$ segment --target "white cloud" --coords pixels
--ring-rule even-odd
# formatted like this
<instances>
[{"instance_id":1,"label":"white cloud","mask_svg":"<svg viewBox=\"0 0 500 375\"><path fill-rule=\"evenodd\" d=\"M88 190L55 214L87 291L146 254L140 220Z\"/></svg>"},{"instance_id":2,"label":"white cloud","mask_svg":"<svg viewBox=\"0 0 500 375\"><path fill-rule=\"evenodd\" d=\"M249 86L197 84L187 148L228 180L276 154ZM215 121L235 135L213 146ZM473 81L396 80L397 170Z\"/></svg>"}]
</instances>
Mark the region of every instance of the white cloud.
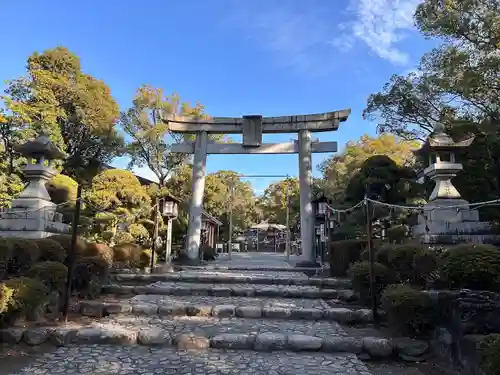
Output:
<instances>
[{"instance_id":1,"label":"white cloud","mask_svg":"<svg viewBox=\"0 0 500 375\"><path fill-rule=\"evenodd\" d=\"M350 11L355 14L355 19L347 25L347 32L343 33L340 37L334 39L333 44L341 43L344 38L351 40L355 38L364 43L381 58L385 59L395 64L406 65L409 61L409 57L407 53L400 48L398 44L403 40L414 27L413 15L416 7L421 1L419 0L351 0Z\"/></svg>"}]
</instances>

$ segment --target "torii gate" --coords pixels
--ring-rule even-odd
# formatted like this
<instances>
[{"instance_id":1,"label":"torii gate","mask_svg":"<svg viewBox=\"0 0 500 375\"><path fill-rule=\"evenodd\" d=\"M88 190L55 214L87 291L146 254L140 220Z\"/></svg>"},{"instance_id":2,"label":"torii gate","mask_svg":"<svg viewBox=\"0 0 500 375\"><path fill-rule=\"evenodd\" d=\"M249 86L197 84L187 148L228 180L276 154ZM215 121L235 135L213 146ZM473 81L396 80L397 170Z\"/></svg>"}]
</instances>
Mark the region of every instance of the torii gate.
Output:
<instances>
[{"instance_id":1,"label":"torii gate","mask_svg":"<svg viewBox=\"0 0 500 375\"><path fill-rule=\"evenodd\" d=\"M312 153L337 152L337 142L312 142L312 132L336 131L340 123L347 120L351 112L350 108L339 111L317 114L275 117L263 117L259 115L251 115L240 118L233 118L217 117L209 119L203 119L173 115L167 118L170 131L176 133L196 133L196 141L172 145L171 152L194 154L192 186L192 198L190 208L187 241L187 251L189 259L194 263L198 261L201 235L203 204L207 154L280 154L299 153L300 208L300 218L302 249L302 255L297 265L306 266L314 266L316 262L313 249L314 233L314 221L312 205ZM262 133L298 133L298 141L274 144L262 144ZM209 142L207 133L228 134L243 134L243 144Z\"/></svg>"}]
</instances>

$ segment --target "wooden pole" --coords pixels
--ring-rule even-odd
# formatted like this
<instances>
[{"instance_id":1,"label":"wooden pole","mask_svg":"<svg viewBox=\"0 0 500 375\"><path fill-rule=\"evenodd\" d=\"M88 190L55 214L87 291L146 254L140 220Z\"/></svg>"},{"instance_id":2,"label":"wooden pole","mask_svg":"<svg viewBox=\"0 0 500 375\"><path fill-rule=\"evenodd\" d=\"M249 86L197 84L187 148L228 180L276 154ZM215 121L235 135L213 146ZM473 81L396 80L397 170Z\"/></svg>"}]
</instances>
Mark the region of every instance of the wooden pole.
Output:
<instances>
[{"instance_id":1,"label":"wooden pole","mask_svg":"<svg viewBox=\"0 0 500 375\"><path fill-rule=\"evenodd\" d=\"M157 198L155 203L154 220L153 239L151 252L150 271L152 274L155 264L156 244L158 236L159 226L159 199Z\"/></svg>"},{"instance_id":2,"label":"wooden pole","mask_svg":"<svg viewBox=\"0 0 500 375\"><path fill-rule=\"evenodd\" d=\"M76 251L78 236L78 229L81 206L82 185L78 183L76 201L72 229L71 250L68 255L68 264L66 284L66 292L64 297L63 314L63 319L65 323L67 323L72 287L72 278L74 265L76 258Z\"/></svg>"},{"instance_id":3,"label":"wooden pole","mask_svg":"<svg viewBox=\"0 0 500 375\"><path fill-rule=\"evenodd\" d=\"M228 244L228 256L231 261L232 253L232 241L233 221L233 202L234 184L234 180L235 179L231 178L230 187L229 186L230 191L229 193L230 197L229 204L229 223Z\"/></svg>"},{"instance_id":4,"label":"wooden pole","mask_svg":"<svg viewBox=\"0 0 500 375\"><path fill-rule=\"evenodd\" d=\"M366 220L367 242L367 250L369 255L370 273L370 286L371 300L373 319L374 323L378 322L377 300L376 289L376 278L374 266L375 261L374 257L374 253L372 243L372 234L373 230L372 223L372 218L371 205L367 195L365 195L365 212Z\"/></svg>"},{"instance_id":5,"label":"wooden pole","mask_svg":"<svg viewBox=\"0 0 500 375\"><path fill-rule=\"evenodd\" d=\"M290 239L289 218L289 181L287 176L286 193L286 237L285 241L286 253L287 260L290 260Z\"/></svg>"}]
</instances>

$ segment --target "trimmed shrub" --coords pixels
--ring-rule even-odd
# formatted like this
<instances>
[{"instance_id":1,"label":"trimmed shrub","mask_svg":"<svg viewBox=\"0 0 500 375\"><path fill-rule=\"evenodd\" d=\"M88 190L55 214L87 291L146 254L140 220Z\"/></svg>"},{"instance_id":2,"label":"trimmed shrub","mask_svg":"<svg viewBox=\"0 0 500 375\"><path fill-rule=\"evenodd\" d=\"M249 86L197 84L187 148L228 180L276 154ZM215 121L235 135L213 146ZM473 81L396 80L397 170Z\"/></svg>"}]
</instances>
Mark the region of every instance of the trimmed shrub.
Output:
<instances>
[{"instance_id":1,"label":"trimmed shrub","mask_svg":"<svg viewBox=\"0 0 500 375\"><path fill-rule=\"evenodd\" d=\"M104 259L99 256L92 257L85 257L78 259L73 270L72 281L72 290L78 292L79 298L95 298L96 285L101 285L107 283L110 269L108 264Z\"/></svg>"},{"instance_id":2,"label":"trimmed shrub","mask_svg":"<svg viewBox=\"0 0 500 375\"><path fill-rule=\"evenodd\" d=\"M88 244L84 252L84 256L87 257L101 257L109 266L110 267L113 263L113 250L108 245L101 243L92 243Z\"/></svg>"},{"instance_id":3,"label":"trimmed shrub","mask_svg":"<svg viewBox=\"0 0 500 375\"><path fill-rule=\"evenodd\" d=\"M51 236L47 238L58 242L64 248L67 254L69 254L71 250L72 242L72 236L68 234L59 234L52 236ZM77 257L83 255L87 245L86 241L85 241L79 237L77 238L76 249L76 253Z\"/></svg>"},{"instance_id":4,"label":"trimmed shrub","mask_svg":"<svg viewBox=\"0 0 500 375\"><path fill-rule=\"evenodd\" d=\"M352 240L334 241L329 244L330 268L331 276L335 276L339 277L347 275L349 268L352 264L361 260L361 254L365 249L367 244L366 240L360 240L356 239Z\"/></svg>"},{"instance_id":5,"label":"trimmed shrub","mask_svg":"<svg viewBox=\"0 0 500 375\"><path fill-rule=\"evenodd\" d=\"M26 276L30 278L36 279L43 282L51 291L56 290L60 293L65 292L67 273L67 268L64 264L57 262L51 261L47 261L34 264L26 273Z\"/></svg>"},{"instance_id":6,"label":"trimmed shrub","mask_svg":"<svg viewBox=\"0 0 500 375\"><path fill-rule=\"evenodd\" d=\"M113 258L115 262L129 263L138 262L140 254L142 250L142 247L134 243L121 243L113 246Z\"/></svg>"},{"instance_id":7,"label":"trimmed shrub","mask_svg":"<svg viewBox=\"0 0 500 375\"><path fill-rule=\"evenodd\" d=\"M34 311L45 302L49 293L49 289L41 281L26 277L18 277L5 281L5 286L13 290L11 306L12 306L12 312L9 308L8 314L25 315L30 312Z\"/></svg>"},{"instance_id":8,"label":"trimmed shrub","mask_svg":"<svg viewBox=\"0 0 500 375\"><path fill-rule=\"evenodd\" d=\"M447 287L452 289L463 288L469 289L499 291L500 289L500 251L495 247L491 245L460 245L445 251L442 255L442 263L440 269L440 273L443 281Z\"/></svg>"},{"instance_id":9,"label":"trimmed shrub","mask_svg":"<svg viewBox=\"0 0 500 375\"><path fill-rule=\"evenodd\" d=\"M150 238L150 234L146 227L144 225L140 224L131 224L129 228L129 233L133 236L134 240L135 240L142 244L146 243L149 239Z\"/></svg>"},{"instance_id":10,"label":"trimmed shrub","mask_svg":"<svg viewBox=\"0 0 500 375\"><path fill-rule=\"evenodd\" d=\"M38 260L40 256L40 252L39 248L37 244L34 240L25 239L21 238L8 238L6 239L10 244L12 252L11 254L11 258L7 272L11 274L20 274L26 270L34 263Z\"/></svg>"},{"instance_id":11,"label":"trimmed shrub","mask_svg":"<svg viewBox=\"0 0 500 375\"><path fill-rule=\"evenodd\" d=\"M114 237L114 240L116 244L128 243L132 243L134 240L134 238L130 233L121 231L123 232L117 232Z\"/></svg>"},{"instance_id":12,"label":"trimmed shrub","mask_svg":"<svg viewBox=\"0 0 500 375\"><path fill-rule=\"evenodd\" d=\"M40 256L39 261L48 261L65 262L67 255L67 253L63 246L58 242L52 239L48 238L39 239L35 240L35 241L39 248L40 252Z\"/></svg>"},{"instance_id":13,"label":"trimmed shrub","mask_svg":"<svg viewBox=\"0 0 500 375\"><path fill-rule=\"evenodd\" d=\"M8 239L4 237L0 237L0 280L3 280L6 276L11 266L12 258L12 249L11 242L7 240Z\"/></svg>"},{"instance_id":14,"label":"trimmed shrub","mask_svg":"<svg viewBox=\"0 0 500 375\"><path fill-rule=\"evenodd\" d=\"M366 261L353 263L348 272L351 278L353 288L359 295L361 300L366 303L369 303L371 299L370 286L370 263ZM375 291L377 299L378 299L382 290L394 281L393 274L388 268L380 263L376 262L374 263L375 285Z\"/></svg>"},{"instance_id":15,"label":"trimmed shrub","mask_svg":"<svg viewBox=\"0 0 500 375\"><path fill-rule=\"evenodd\" d=\"M8 309L12 302L12 299L14 291L12 288L10 288L3 283L1 284L0 285L0 315L5 313Z\"/></svg>"},{"instance_id":16,"label":"trimmed shrub","mask_svg":"<svg viewBox=\"0 0 500 375\"><path fill-rule=\"evenodd\" d=\"M152 250L150 249L145 249L147 250L142 250L139 256L139 262L138 266L142 269L147 268L145 267L150 267L152 254ZM155 254L155 264L157 260L157 254Z\"/></svg>"},{"instance_id":17,"label":"trimmed shrub","mask_svg":"<svg viewBox=\"0 0 500 375\"><path fill-rule=\"evenodd\" d=\"M77 193L78 184L75 180L68 176L59 174L54 176L50 181L46 183L46 188L50 196L52 201L57 204L68 202L75 202Z\"/></svg>"},{"instance_id":18,"label":"trimmed shrub","mask_svg":"<svg viewBox=\"0 0 500 375\"><path fill-rule=\"evenodd\" d=\"M500 375L500 334L490 334L481 341L479 346L480 352L481 367L486 375Z\"/></svg>"},{"instance_id":19,"label":"trimmed shrub","mask_svg":"<svg viewBox=\"0 0 500 375\"><path fill-rule=\"evenodd\" d=\"M408 226L406 225L397 225L391 227L387 229L386 234L387 234L387 238L391 243L400 244L405 240L408 238L409 230Z\"/></svg>"},{"instance_id":20,"label":"trimmed shrub","mask_svg":"<svg viewBox=\"0 0 500 375\"><path fill-rule=\"evenodd\" d=\"M388 319L390 326L396 328L401 334L419 337L423 336L430 332L435 321L434 307L431 297L426 293L413 288L405 284L389 285L382 293L381 300L382 307L387 313Z\"/></svg>"}]
</instances>

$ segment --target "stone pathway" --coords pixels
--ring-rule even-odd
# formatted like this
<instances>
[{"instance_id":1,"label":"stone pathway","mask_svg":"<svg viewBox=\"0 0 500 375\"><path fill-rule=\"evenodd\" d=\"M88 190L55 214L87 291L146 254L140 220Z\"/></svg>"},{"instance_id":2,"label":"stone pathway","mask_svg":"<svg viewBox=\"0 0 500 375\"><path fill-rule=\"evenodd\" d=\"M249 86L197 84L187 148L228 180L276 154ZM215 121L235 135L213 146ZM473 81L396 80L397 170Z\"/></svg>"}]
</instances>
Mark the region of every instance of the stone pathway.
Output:
<instances>
[{"instance_id":1,"label":"stone pathway","mask_svg":"<svg viewBox=\"0 0 500 375\"><path fill-rule=\"evenodd\" d=\"M381 344L374 338L365 339L350 337L338 322L354 310L332 309L316 293L325 285L331 288L348 286L343 280L311 278L302 273L294 272L281 254L249 253L235 253L230 261L226 255L204 268L191 267L181 272L157 275L117 274L115 289L124 288L136 295L124 299L133 309L100 310L112 315L100 318L90 327L76 333L75 343L60 348L14 375L43 374L99 374L116 375L139 374L244 374L291 375L306 374L371 375L366 367L355 355L362 353L386 356L392 352L392 346L387 340ZM164 310L176 305L183 306L183 314L161 314ZM281 316L290 310L303 315ZM191 286L200 295L188 295ZM252 289L251 294L241 294L241 289ZM289 295L284 292L288 288L295 291ZM247 310L238 312L238 306L244 306ZM136 282L146 282L146 286L137 286ZM253 317L244 314L260 312ZM189 310L189 306L197 306L197 310ZM207 306L205 315L200 306ZM212 295L213 290L222 295Z\"/></svg>"}]
</instances>

